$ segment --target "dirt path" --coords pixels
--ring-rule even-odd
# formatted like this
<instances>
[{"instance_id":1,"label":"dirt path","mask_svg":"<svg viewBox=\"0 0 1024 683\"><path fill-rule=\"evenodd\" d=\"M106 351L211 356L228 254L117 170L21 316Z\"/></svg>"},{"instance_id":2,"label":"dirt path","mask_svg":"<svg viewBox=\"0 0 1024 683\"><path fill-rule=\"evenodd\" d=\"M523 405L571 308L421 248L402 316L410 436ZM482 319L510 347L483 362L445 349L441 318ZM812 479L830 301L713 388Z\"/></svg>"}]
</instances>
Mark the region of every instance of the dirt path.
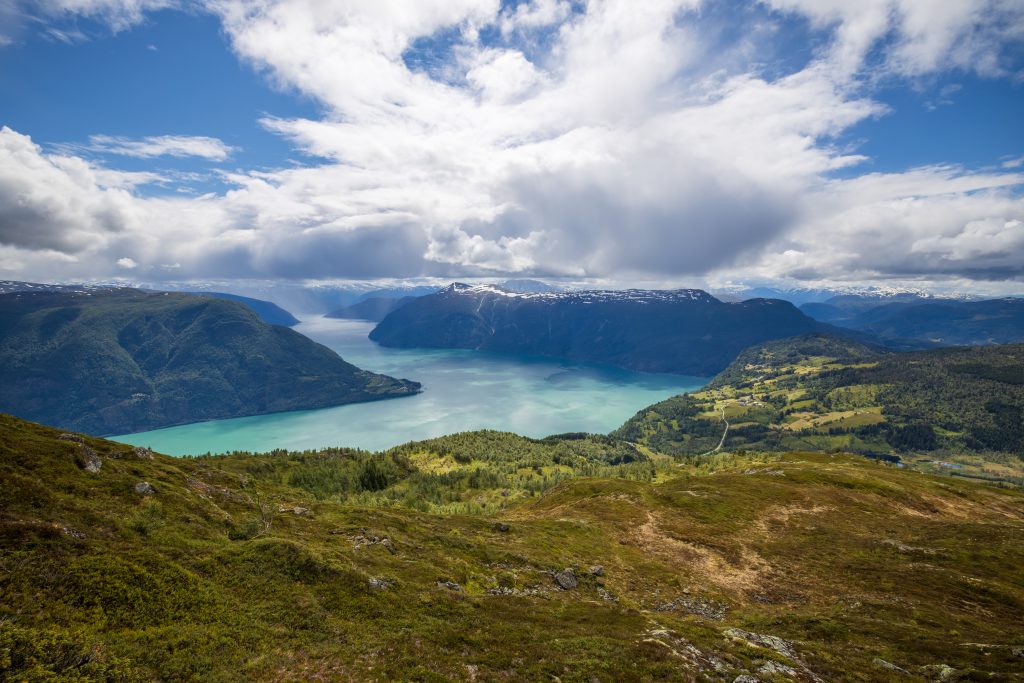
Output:
<instances>
[{"instance_id":1,"label":"dirt path","mask_svg":"<svg viewBox=\"0 0 1024 683\"><path fill-rule=\"evenodd\" d=\"M703 456L714 454L722 448L730 427L730 424L725 416L724 405L721 409L721 415L722 419L725 424L725 428L719 443L715 448L705 453L700 454Z\"/></svg>"}]
</instances>

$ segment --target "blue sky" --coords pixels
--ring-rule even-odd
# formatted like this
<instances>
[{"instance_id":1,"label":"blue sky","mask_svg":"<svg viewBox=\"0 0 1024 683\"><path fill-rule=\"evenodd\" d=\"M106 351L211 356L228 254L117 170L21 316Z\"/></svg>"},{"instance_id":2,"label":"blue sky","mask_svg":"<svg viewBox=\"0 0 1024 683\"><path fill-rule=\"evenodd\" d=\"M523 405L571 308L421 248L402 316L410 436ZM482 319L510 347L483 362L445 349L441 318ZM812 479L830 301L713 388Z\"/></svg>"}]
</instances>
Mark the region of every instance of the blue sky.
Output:
<instances>
[{"instance_id":1,"label":"blue sky","mask_svg":"<svg viewBox=\"0 0 1024 683\"><path fill-rule=\"evenodd\" d=\"M1017 291L1024 272L1024 230L1020 174L1024 172L1024 7L1011 0L961 0L937 11L924 0L867 0L856 8L842 2L655 0L650 3L474 0L362 3L273 0L257 11L244 0L209 4L165 0L16 0L0 13L0 125L6 126L0 178L0 278L309 278L524 276L674 284L886 282L983 291Z\"/></svg>"}]
</instances>

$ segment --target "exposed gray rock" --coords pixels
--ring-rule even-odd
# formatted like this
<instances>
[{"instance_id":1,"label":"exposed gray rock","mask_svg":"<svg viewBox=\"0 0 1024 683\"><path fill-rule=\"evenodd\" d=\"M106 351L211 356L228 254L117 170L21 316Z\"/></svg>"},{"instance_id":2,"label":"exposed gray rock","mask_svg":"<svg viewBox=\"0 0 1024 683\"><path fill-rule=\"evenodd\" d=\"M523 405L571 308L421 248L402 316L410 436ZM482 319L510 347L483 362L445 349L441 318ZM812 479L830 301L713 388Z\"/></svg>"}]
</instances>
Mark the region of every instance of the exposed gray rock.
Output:
<instances>
[{"instance_id":1,"label":"exposed gray rock","mask_svg":"<svg viewBox=\"0 0 1024 683\"><path fill-rule=\"evenodd\" d=\"M63 433L56 438L59 440L75 442L80 444L84 444L85 442L84 438L80 436L73 434L67 433Z\"/></svg>"},{"instance_id":2,"label":"exposed gray rock","mask_svg":"<svg viewBox=\"0 0 1024 683\"><path fill-rule=\"evenodd\" d=\"M887 661L880 658L874 658L873 662L876 666L904 674L909 675L908 671L892 663Z\"/></svg>"},{"instance_id":3,"label":"exposed gray rock","mask_svg":"<svg viewBox=\"0 0 1024 683\"><path fill-rule=\"evenodd\" d=\"M394 582L386 578L370 577L368 580L369 587L373 590L385 590L394 584Z\"/></svg>"},{"instance_id":4,"label":"exposed gray rock","mask_svg":"<svg viewBox=\"0 0 1024 683\"><path fill-rule=\"evenodd\" d=\"M734 679L732 683L762 683L761 679L751 675L747 674L741 674Z\"/></svg>"},{"instance_id":5,"label":"exposed gray rock","mask_svg":"<svg viewBox=\"0 0 1024 683\"><path fill-rule=\"evenodd\" d=\"M510 526L506 523L502 522L498 522L494 524L494 530L502 533L506 533L510 531Z\"/></svg>"},{"instance_id":6,"label":"exposed gray rock","mask_svg":"<svg viewBox=\"0 0 1024 683\"><path fill-rule=\"evenodd\" d=\"M559 572L556 572L553 577L556 584L563 590L572 590L578 586L578 580L572 568L567 568Z\"/></svg>"},{"instance_id":7,"label":"exposed gray rock","mask_svg":"<svg viewBox=\"0 0 1024 683\"><path fill-rule=\"evenodd\" d=\"M98 473L101 469L102 465L102 461L96 453L89 447L83 444L79 444L79 449L76 455L76 462L81 469L91 473Z\"/></svg>"},{"instance_id":8,"label":"exposed gray rock","mask_svg":"<svg viewBox=\"0 0 1024 683\"><path fill-rule=\"evenodd\" d=\"M755 646L773 650L783 655L792 659L798 659L795 650L789 642L775 636L759 634L742 630L737 628L729 628L724 631L725 635L730 637L739 639Z\"/></svg>"},{"instance_id":9,"label":"exposed gray rock","mask_svg":"<svg viewBox=\"0 0 1024 683\"><path fill-rule=\"evenodd\" d=\"M437 587L445 588L452 591L458 592L462 592L462 587L458 584L450 580L444 579L439 579L436 583Z\"/></svg>"},{"instance_id":10,"label":"exposed gray rock","mask_svg":"<svg viewBox=\"0 0 1024 683\"><path fill-rule=\"evenodd\" d=\"M134 491L138 494L147 496L150 495L154 495L156 492L156 488L148 482L144 481L134 484Z\"/></svg>"},{"instance_id":11,"label":"exposed gray rock","mask_svg":"<svg viewBox=\"0 0 1024 683\"><path fill-rule=\"evenodd\" d=\"M718 622L724 618L729 608L725 604L699 597L684 596L671 601L660 604L655 607L656 611L664 612L678 610L685 613L704 617Z\"/></svg>"},{"instance_id":12,"label":"exposed gray rock","mask_svg":"<svg viewBox=\"0 0 1024 683\"><path fill-rule=\"evenodd\" d=\"M604 600L610 602L617 602L619 599L602 587L598 586L597 591L598 595Z\"/></svg>"},{"instance_id":13,"label":"exposed gray rock","mask_svg":"<svg viewBox=\"0 0 1024 683\"><path fill-rule=\"evenodd\" d=\"M299 516L308 516L312 513L310 509L298 506L279 506L278 511L281 513L290 513Z\"/></svg>"},{"instance_id":14,"label":"exposed gray rock","mask_svg":"<svg viewBox=\"0 0 1024 683\"><path fill-rule=\"evenodd\" d=\"M920 673L930 680L941 683L945 683L959 680L959 672L955 669L945 664L936 664L920 667Z\"/></svg>"},{"instance_id":15,"label":"exposed gray rock","mask_svg":"<svg viewBox=\"0 0 1024 683\"><path fill-rule=\"evenodd\" d=\"M1016 657L1024 658L1024 647L1011 647L1011 654Z\"/></svg>"},{"instance_id":16,"label":"exposed gray rock","mask_svg":"<svg viewBox=\"0 0 1024 683\"><path fill-rule=\"evenodd\" d=\"M796 677L799 672L794 668L778 662L769 660L758 669L759 673L766 675L782 675L792 677Z\"/></svg>"},{"instance_id":17,"label":"exposed gray rock","mask_svg":"<svg viewBox=\"0 0 1024 683\"><path fill-rule=\"evenodd\" d=\"M599 577L604 575L604 569L602 565L594 565L589 568L589 571L592 576Z\"/></svg>"},{"instance_id":18,"label":"exposed gray rock","mask_svg":"<svg viewBox=\"0 0 1024 683\"><path fill-rule=\"evenodd\" d=\"M143 447L140 446L133 448L132 452L135 457L139 459L152 460L154 457L154 453L150 449Z\"/></svg>"}]
</instances>

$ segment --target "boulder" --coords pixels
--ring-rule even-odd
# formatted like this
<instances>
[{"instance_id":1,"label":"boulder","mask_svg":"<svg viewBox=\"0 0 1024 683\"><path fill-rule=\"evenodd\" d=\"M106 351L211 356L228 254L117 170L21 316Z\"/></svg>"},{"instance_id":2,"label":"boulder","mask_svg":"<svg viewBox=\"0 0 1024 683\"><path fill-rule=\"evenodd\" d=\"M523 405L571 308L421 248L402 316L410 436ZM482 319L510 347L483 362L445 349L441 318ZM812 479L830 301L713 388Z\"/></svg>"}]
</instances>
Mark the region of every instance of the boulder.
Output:
<instances>
[{"instance_id":1,"label":"boulder","mask_svg":"<svg viewBox=\"0 0 1024 683\"><path fill-rule=\"evenodd\" d=\"M139 446L132 449L132 453L135 457L139 459L151 460L155 457L153 451L149 449L144 447Z\"/></svg>"},{"instance_id":2,"label":"boulder","mask_svg":"<svg viewBox=\"0 0 1024 683\"><path fill-rule=\"evenodd\" d=\"M510 531L510 526L506 523L502 522L498 522L494 524L494 530L502 533L506 533Z\"/></svg>"},{"instance_id":3,"label":"boulder","mask_svg":"<svg viewBox=\"0 0 1024 683\"><path fill-rule=\"evenodd\" d=\"M369 587L373 590L384 590L390 587L394 583L389 580L384 578L370 577L368 581Z\"/></svg>"},{"instance_id":4,"label":"boulder","mask_svg":"<svg viewBox=\"0 0 1024 683\"><path fill-rule=\"evenodd\" d=\"M134 491L138 494L146 496L153 495L156 493L155 487L148 482L143 481L135 484L134 487Z\"/></svg>"},{"instance_id":5,"label":"boulder","mask_svg":"<svg viewBox=\"0 0 1024 683\"><path fill-rule=\"evenodd\" d=\"M563 590L572 590L578 586L578 580L572 568L567 568L559 572L556 572L553 577L556 584Z\"/></svg>"},{"instance_id":6,"label":"boulder","mask_svg":"<svg viewBox=\"0 0 1024 683\"><path fill-rule=\"evenodd\" d=\"M589 572L592 576L599 577L604 575L604 569L602 565L594 565L589 568Z\"/></svg>"},{"instance_id":7,"label":"boulder","mask_svg":"<svg viewBox=\"0 0 1024 683\"><path fill-rule=\"evenodd\" d=\"M462 592L462 587L458 584L450 580L444 579L439 579L436 583L437 587L445 588L452 591L458 592Z\"/></svg>"},{"instance_id":8,"label":"boulder","mask_svg":"<svg viewBox=\"0 0 1024 683\"><path fill-rule=\"evenodd\" d=\"M102 461L96 453L89 447L80 443L75 459L77 465L82 469L91 473L98 473L102 466Z\"/></svg>"}]
</instances>

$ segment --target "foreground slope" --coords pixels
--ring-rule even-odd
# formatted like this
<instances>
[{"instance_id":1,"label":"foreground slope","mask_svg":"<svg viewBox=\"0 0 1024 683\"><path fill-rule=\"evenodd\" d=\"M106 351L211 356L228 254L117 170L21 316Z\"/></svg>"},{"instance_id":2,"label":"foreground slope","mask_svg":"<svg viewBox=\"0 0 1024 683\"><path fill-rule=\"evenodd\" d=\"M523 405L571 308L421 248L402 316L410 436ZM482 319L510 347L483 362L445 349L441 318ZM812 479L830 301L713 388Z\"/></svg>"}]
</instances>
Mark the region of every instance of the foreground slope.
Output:
<instances>
[{"instance_id":1,"label":"foreground slope","mask_svg":"<svg viewBox=\"0 0 1024 683\"><path fill-rule=\"evenodd\" d=\"M622 438L674 454L697 454L714 449L721 441L725 449L842 449L871 454L930 454L951 458L970 453L982 456L991 463L1007 463L1019 468L1024 457L1024 345L942 349L909 353L891 353L828 336L814 335L771 342L748 349L702 391L675 397L643 410L615 433Z\"/></svg>"},{"instance_id":2,"label":"foreground slope","mask_svg":"<svg viewBox=\"0 0 1024 683\"><path fill-rule=\"evenodd\" d=\"M387 347L465 348L548 356L610 364L633 370L708 376L720 371L743 349L761 341L807 333L824 327L785 301L759 299L727 304L700 290L648 290L548 292L516 292L489 285L472 286L456 283L438 293L414 299L386 316L370 334L371 339Z\"/></svg>"},{"instance_id":3,"label":"foreground slope","mask_svg":"<svg viewBox=\"0 0 1024 683\"><path fill-rule=\"evenodd\" d=\"M755 458L710 457L691 467L604 438L571 437L538 441L492 432L455 435L377 455L342 450L177 460L0 416L0 677L9 680L389 680L628 681L671 680L817 681L1021 680L1024 646L1019 617L1024 607L1024 497L1021 493L908 472L858 458L796 453ZM435 499L494 503L486 515L427 514L409 506L431 490Z\"/></svg>"},{"instance_id":4,"label":"foreground slope","mask_svg":"<svg viewBox=\"0 0 1024 683\"><path fill-rule=\"evenodd\" d=\"M175 293L149 293L131 289L107 289L90 291L20 292L0 296L0 411L96 434L118 434L201 420L312 408L412 394L419 390L419 384L359 370L328 349L287 328L265 324L250 308L233 301Z\"/></svg>"}]
</instances>

